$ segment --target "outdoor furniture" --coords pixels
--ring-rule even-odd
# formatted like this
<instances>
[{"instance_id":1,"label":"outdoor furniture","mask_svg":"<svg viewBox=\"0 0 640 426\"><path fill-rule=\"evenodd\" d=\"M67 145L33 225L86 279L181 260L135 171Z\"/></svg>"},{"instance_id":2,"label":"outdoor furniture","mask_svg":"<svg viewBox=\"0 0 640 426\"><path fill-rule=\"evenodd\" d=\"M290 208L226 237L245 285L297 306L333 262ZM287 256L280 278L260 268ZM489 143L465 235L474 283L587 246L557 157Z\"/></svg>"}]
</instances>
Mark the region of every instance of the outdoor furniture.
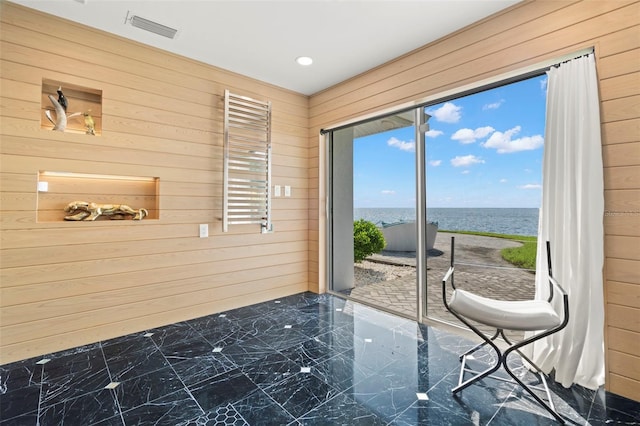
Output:
<instances>
[{"instance_id":1,"label":"outdoor furniture","mask_svg":"<svg viewBox=\"0 0 640 426\"><path fill-rule=\"evenodd\" d=\"M564 290L553 277L549 242L546 243L550 296L547 300L507 301L484 297L455 287L454 280L454 255L455 237L451 237L451 264L442 281L442 294L445 307L484 341L460 355L461 367L458 385L451 390L454 395L476 382L489 376L501 380L512 381L491 375L502 366L508 374L561 424L565 423L554 407L545 375L539 367L520 351L522 347L559 331L567 325L569 317L568 296ZM539 377L546 393L546 402L533 391L542 388L525 384L508 366L507 359L512 353L516 353L526 361ZM467 367L467 356L488 345L495 351L497 358L496 363L483 371L476 371ZM512 342L505 335L503 330L513 330L538 332L518 342ZM491 338L469 321L474 321L497 329ZM562 313L557 313L552 304L554 298L562 296ZM508 348L502 351L494 341L500 336L507 343ZM447 281L449 281L453 290L451 297L447 300ZM465 373L470 373L471 377L465 380Z\"/></svg>"}]
</instances>

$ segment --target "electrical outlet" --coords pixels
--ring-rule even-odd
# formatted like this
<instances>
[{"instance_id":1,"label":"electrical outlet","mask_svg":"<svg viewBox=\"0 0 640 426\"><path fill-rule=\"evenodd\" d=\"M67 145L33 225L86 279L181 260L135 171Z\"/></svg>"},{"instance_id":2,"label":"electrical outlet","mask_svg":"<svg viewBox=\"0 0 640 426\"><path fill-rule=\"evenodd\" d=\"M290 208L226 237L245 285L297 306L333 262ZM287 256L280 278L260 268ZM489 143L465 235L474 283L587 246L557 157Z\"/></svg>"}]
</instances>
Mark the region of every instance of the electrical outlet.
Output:
<instances>
[{"instance_id":1,"label":"electrical outlet","mask_svg":"<svg viewBox=\"0 0 640 426\"><path fill-rule=\"evenodd\" d=\"M199 236L200 238L204 238L208 237L208 224L200 224L199 227Z\"/></svg>"},{"instance_id":2,"label":"electrical outlet","mask_svg":"<svg viewBox=\"0 0 640 426\"><path fill-rule=\"evenodd\" d=\"M280 197L281 195L281 186L279 185L275 185L274 188L274 196L276 197Z\"/></svg>"},{"instance_id":3,"label":"electrical outlet","mask_svg":"<svg viewBox=\"0 0 640 426\"><path fill-rule=\"evenodd\" d=\"M39 181L37 185L38 191L39 192L48 192L48 182L46 181Z\"/></svg>"},{"instance_id":4,"label":"electrical outlet","mask_svg":"<svg viewBox=\"0 0 640 426\"><path fill-rule=\"evenodd\" d=\"M286 197L290 197L291 195L291 186L285 186L284 189L284 196Z\"/></svg>"}]
</instances>

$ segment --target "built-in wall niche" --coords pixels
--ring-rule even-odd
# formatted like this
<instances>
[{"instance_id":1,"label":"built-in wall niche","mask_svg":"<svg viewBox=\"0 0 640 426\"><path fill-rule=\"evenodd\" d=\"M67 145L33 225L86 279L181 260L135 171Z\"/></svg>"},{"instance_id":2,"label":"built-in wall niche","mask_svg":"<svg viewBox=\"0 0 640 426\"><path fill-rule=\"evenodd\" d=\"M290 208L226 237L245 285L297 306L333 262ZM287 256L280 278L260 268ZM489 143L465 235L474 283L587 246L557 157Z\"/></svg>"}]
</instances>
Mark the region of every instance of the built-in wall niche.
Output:
<instances>
[{"instance_id":1,"label":"built-in wall niche","mask_svg":"<svg viewBox=\"0 0 640 426\"><path fill-rule=\"evenodd\" d=\"M55 80L43 79L42 85L41 108L41 128L47 130L53 130L55 126L47 116L48 114L55 123L57 118L55 105L48 96L52 95L57 102L60 96L57 90L61 90L67 102L67 107L66 114L67 118L64 132L69 133L85 134L93 136L100 136L102 133L102 91L97 89L88 88Z\"/></svg>"},{"instance_id":2,"label":"built-in wall niche","mask_svg":"<svg viewBox=\"0 0 640 426\"><path fill-rule=\"evenodd\" d=\"M37 222L61 222L69 213L64 211L68 204L77 201L93 202L101 204L124 205L128 206L135 210L143 208L147 210L148 214L141 222L159 219L159 177L153 177L109 175L47 171L40 171L38 175L37 192ZM102 215L96 219L102 221L111 219ZM132 220L132 216L125 216L125 220Z\"/></svg>"}]
</instances>

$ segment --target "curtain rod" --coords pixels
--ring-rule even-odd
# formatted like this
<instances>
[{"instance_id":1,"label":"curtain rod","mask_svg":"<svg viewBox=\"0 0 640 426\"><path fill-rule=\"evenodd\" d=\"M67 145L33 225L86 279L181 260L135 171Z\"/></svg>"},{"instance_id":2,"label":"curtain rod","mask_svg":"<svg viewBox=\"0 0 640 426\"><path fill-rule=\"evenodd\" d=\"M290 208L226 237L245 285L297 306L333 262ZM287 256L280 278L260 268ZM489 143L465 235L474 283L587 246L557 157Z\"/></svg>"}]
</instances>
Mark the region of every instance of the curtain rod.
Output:
<instances>
[{"instance_id":1,"label":"curtain rod","mask_svg":"<svg viewBox=\"0 0 640 426\"><path fill-rule=\"evenodd\" d=\"M324 135L331 132L366 123L378 119L398 114L417 108L448 101L520 81L546 73L552 67L558 67L562 64L594 53L594 47L590 47L535 64L531 66L498 76L456 89L448 91L439 96L412 102L408 105L400 106L391 111L368 115L359 119L320 130L320 134Z\"/></svg>"}]
</instances>

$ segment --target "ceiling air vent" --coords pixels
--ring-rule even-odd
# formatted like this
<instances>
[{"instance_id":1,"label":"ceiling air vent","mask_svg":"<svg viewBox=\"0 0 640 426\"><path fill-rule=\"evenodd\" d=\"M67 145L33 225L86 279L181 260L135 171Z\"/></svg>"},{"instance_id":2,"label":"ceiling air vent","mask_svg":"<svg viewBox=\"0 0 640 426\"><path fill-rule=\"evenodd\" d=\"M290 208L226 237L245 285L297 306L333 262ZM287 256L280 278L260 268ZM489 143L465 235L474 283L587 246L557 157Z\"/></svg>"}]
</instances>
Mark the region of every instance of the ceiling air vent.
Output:
<instances>
[{"instance_id":1,"label":"ceiling air vent","mask_svg":"<svg viewBox=\"0 0 640 426\"><path fill-rule=\"evenodd\" d=\"M128 12L126 21L129 21L132 26L166 37L172 39L174 38L178 30L141 17L140 16L132 15L130 17Z\"/></svg>"}]
</instances>

